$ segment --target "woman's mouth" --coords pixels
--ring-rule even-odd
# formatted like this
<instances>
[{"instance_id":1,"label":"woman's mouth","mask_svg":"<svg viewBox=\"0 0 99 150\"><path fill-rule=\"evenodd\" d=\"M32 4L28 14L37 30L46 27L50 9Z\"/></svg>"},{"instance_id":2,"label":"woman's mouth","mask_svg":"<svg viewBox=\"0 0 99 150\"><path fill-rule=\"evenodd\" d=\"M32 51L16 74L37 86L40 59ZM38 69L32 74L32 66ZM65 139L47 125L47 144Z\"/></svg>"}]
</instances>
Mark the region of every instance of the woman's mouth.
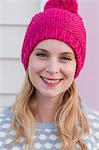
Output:
<instances>
[{"instance_id":1,"label":"woman's mouth","mask_svg":"<svg viewBox=\"0 0 99 150\"><path fill-rule=\"evenodd\" d=\"M41 77L41 78L45 84L47 84L49 86L55 86L59 84L63 79L50 78Z\"/></svg>"}]
</instances>

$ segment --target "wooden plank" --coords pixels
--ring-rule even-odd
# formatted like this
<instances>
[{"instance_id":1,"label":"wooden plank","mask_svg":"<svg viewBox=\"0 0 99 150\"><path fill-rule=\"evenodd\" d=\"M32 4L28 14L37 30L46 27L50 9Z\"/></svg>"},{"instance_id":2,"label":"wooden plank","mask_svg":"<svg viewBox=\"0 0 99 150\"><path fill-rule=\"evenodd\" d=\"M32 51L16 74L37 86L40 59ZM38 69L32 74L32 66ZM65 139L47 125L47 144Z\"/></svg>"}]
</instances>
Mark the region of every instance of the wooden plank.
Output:
<instances>
[{"instance_id":1,"label":"wooden plank","mask_svg":"<svg viewBox=\"0 0 99 150\"><path fill-rule=\"evenodd\" d=\"M0 91L1 95L3 92L3 94L5 93L9 93L13 94L18 93L22 85L24 78L25 74L24 76L25 73L22 65L20 61L21 60L0 60Z\"/></svg>"},{"instance_id":2,"label":"wooden plank","mask_svg":"<svg viewBox=\"0 0 99 150\"><path fill-rule=\"evenodd\" d=\"M21 53L22 45L23 42L26 29L26 26L0 26L0 58L20 58Z\"/></svg>"},{"instance_id":3,"label":"wooden plank","mask_svg":"<svg viewBox=\"0 0 99 150\"><path fill-rule=\"evenodd\" d=\"M13 0L15 1L11 0L0 0L0 24L16 24L27 25L34 14L35 15L38 11L39 13L40 7L40 1L36 0Z\"/></svg>"},{"instance_id":4,"label":"wooden plank","mask_svg":"<svg viewBox=\"0 0 99 150\"><path fill-rule=\"evenodd\" d=\"M9 107L10 106L14 103L16 99L16 95L1 95L0 93L0 111L1 109L1 108L5 107Z\"/></svg>"}]
</instances>

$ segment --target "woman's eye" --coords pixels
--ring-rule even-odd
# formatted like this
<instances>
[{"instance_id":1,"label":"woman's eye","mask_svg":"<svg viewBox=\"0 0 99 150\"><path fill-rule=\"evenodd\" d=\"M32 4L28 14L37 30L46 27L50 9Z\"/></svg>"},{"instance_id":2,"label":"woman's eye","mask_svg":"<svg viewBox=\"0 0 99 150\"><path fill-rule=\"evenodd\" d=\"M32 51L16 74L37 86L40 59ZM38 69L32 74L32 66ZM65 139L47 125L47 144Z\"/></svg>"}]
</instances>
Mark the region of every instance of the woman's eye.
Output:
<instances>
[{"instance_id":1,"label":"woman's eye","mask_svg":"<svg viewBox=\"0 0 99 150\"><path fill-rule=\"evenodd\" d=\"M44 57L48 57L47 54L39 53L35 55L38 55L36 56Z\"/></svg>"},{"instance_id":2,"label":"woman's eye","mask_svg":"<svg viewBox=\"0 0 99 150\"><path fill-rule=\"evenodd\" d=\"M62 60L67 61L67 60L71 60L71 58L64 56L63 55Z\"/></svg>"}]
</instances>

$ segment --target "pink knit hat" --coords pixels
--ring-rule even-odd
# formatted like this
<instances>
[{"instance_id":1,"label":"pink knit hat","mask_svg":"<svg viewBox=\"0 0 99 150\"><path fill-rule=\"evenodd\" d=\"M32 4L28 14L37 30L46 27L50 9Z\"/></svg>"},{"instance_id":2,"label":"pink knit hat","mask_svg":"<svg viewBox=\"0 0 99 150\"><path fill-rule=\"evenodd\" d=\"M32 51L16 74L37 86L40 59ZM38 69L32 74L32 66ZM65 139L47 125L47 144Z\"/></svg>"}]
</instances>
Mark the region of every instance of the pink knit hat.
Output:
<instances>
[{"instance_id":1,"label":"pink knit hat","mask_svg":"<svg viewBox=\"0 0 99 150\"><path fill-rule=\"evenodd\" d=\"M77 0L50 0L45 4L44 11L37 14L33 17L27 29L23 44L21 57L25 70L27 69L28 65L29 57L34 48L37 44L43 40L48 39L56 39L64 42L70 46L73 50L75 54L77 65L76 71L75 74L75 78L77 77L80 71L83 66L85 57L86 45L86 33L82 19L78 14L78 5L76 1Z\"/></svg>"}]
</instances>

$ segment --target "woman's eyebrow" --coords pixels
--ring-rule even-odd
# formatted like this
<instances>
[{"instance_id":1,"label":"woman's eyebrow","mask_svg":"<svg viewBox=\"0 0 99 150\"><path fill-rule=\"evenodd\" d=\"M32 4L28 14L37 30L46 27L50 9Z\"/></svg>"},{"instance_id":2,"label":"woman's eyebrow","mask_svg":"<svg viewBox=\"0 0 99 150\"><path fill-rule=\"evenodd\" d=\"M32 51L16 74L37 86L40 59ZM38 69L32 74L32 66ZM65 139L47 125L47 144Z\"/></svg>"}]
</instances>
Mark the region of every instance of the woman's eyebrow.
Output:
<instances>
[{"instance_id":1,"label":"woman's eyebrow","mask_svg":"<svg viewBox=\"0 0 99 150\"><path fill-rule=\"evenodd\" d=\"M35 50L40 50L46 52L47 52L49 51L41 48L35 48Z\"/></svg>"},{"instance_id":2,"label":"woman's eyebrow","mask_svg":"<svg viewBox=\"0 0 99 150\"><path fill-rule=\"evenodd\" d=\"M65 52L59 53L64 55L67 54L65 55L69 54L67 55L73 55L74 57L74 53L70 52L66 51L68 52Z\"/></svg>"},{"instance_id":3,"label":"woman's eyebrow","mask_svg":"<svg viewBox=\"0 0 99 150\"><path fill-rule=\"evenodd\" d=\"M65 52L61 52L60 55L64 55L68 54L69 55L73 55L74 57L74 53L72 52L67 52L69 51ZM35 50L40 50L44 52L49 53L49 51L42 48L35 48Z\"/></svg>"}]
</instances>

